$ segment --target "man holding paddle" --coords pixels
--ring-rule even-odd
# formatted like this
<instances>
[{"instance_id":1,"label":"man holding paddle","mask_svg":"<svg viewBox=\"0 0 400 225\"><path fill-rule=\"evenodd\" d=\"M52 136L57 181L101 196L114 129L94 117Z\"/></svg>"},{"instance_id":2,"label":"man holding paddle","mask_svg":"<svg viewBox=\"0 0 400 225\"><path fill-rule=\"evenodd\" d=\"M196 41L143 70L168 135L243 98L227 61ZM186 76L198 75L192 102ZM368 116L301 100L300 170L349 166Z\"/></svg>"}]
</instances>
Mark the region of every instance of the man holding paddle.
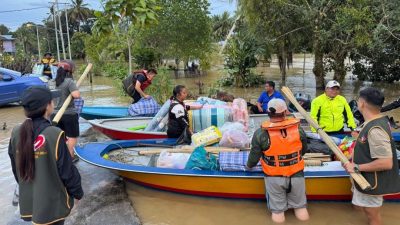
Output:
<instances>
[{"instance_id":1,"label":"man holding paddle","mask_svg":"<svg viewBox=\"0 0 400 225\"><path fill-rule=\"evenodd\" d=\"M352 173L361 173L371 185L371 189L363 190L357 183L353 182L353 195L352 204L362 209L367 216L369 225L378 225L382 224L380 213L380 209L383 202L383 196L400 193L400 182L399 167L396 155L396 150L395 143L392 136L388 118L380 113L384 99L382 92L375 88L366 88L360 92L357 102L358 108L365 120L358 135L356 145L353 154L352 162L348 162L343 165L347 172Z\"/></svg>"}]
</instances>

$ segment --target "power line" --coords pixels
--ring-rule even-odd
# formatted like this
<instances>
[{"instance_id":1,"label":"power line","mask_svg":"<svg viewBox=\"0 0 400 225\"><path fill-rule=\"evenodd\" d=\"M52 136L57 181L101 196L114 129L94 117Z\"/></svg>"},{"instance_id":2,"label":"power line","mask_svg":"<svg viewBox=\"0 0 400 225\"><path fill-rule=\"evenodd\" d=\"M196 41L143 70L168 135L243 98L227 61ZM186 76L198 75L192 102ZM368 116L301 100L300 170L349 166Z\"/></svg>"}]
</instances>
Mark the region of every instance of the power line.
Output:
<instances>
[{"instance_id":1,"label":"power line","mask_svg":"<svg viewBox=\"0 0 400 225\"><path fill-rule=\"evenodd\" d=\"M0 13L7 13L12 12L25 11L38 9L47 8L49 7L36 7L34 8L30 8L22 9L12 10L0 11Z\"/></svg>"}]
</instances>

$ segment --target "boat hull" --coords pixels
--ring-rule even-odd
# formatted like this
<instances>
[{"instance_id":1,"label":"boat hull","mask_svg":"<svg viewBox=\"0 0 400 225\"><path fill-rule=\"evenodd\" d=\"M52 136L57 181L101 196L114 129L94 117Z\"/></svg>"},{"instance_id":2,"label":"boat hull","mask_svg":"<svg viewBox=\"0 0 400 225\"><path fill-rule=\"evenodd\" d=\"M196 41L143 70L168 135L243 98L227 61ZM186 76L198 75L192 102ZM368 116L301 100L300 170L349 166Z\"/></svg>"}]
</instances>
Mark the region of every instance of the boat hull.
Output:
<instances>
[{"instance_id":1,"label":"boat hull","mask_svg":"<svg viewBox=\"0 0 400 225\"><path fill-rule=\"evenodd\" d=\"M124 147L133 147L140 143L151 143L166 144L163 140L140 140L133 141L116 141L105 143L94 143L86 145L83 148L77 147L76 152L81 159L95 165L113 170L126 180L137 184L156 189L161 190L184 194L212 197L224 198L247 199L265 199L265 193L264 176L262 173L244 172L204 171L194 170L187 170L160 168L145 166L130 165L106 160L102 156L110 151ZM305 171L306 187L307 197L309 200L332 201L347 201L351 199L351 184L348 174L341 169L336 171ZM384 197L388 200L400 201L400 194Z\"/></svg>"}]
</instances>

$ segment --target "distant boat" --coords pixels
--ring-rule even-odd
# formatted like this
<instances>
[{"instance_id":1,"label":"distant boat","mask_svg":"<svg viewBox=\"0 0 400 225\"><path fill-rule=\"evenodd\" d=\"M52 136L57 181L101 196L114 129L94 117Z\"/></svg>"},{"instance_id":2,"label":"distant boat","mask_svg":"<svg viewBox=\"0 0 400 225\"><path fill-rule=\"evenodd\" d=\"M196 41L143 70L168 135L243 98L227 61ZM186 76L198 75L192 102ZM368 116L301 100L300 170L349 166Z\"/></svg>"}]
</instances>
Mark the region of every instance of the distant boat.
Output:
<instances>
[{"instance_id":1,"label":"distant boat","mask_svg":"<svg viewBox=\"0 0 400 225\"><path fill-rule=\"evenodd\" d=\"M122 177L127 180L137 184L156 189L184 194L223 198L250 199L265 199L264 174L261 172L233 172L201 170L173 169L155 167L156 155L150 156L145 156L133 155L135 163L125 163L112 161L104 158L105 154L110 155L110 152L129 148L129 152L135 154L134 152L141 146L146 145L173 145L175 140L165 139L159 139L157 140L144 140L114 141L102 143L91 143L81 147L76 147L76 153L83 160L94 165L115 171ZM342 168L340 162L330 162L321 167L310 167L305 169L307 200L335 201L347 201L352 199L351 185L348 173ZM400 201L400 194L386 196L385 200Z\"/></svg>"},{"instance_id":2,"label":"distant boat","mask_svg":"<svg viewBox=\"0 0 400 225\"><path fill-rule=\"evenodd\" d=\"M128 112L128 107L124 107L106 106L89 106L91 107L84 106L81 113L80 112L80 117L81 117L87 120L101 119L122 118L127 117L131 117Z\"/></svg>"}]
</instances>

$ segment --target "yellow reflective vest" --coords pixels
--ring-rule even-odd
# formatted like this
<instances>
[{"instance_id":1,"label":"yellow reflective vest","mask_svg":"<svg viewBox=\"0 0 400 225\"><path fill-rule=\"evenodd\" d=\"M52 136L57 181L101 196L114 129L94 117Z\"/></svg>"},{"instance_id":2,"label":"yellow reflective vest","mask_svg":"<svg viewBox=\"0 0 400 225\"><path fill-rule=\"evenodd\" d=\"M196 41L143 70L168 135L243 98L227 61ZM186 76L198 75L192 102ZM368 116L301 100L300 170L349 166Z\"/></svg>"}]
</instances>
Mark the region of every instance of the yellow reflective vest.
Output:
<instances>
[{"instance_id":1,"label":"yellow reflective vest","mask_svg":"<svg viewBox=\"0 0 400 225\"><path fill-rule=\"evenodd\" d=\"M345 123L347 123L347 127L355 129L356 127L355 121L349 105L346 100L343 96L337 95L334 99L330 98L324 93L313 100L311 104L311 110L310 114L313 119L317 121L319 125L324 131L329 132L335 132L341 130L344 126ZM313 128L310 129L314 132L317 131Z\"/></svg>"}]
</instances>

